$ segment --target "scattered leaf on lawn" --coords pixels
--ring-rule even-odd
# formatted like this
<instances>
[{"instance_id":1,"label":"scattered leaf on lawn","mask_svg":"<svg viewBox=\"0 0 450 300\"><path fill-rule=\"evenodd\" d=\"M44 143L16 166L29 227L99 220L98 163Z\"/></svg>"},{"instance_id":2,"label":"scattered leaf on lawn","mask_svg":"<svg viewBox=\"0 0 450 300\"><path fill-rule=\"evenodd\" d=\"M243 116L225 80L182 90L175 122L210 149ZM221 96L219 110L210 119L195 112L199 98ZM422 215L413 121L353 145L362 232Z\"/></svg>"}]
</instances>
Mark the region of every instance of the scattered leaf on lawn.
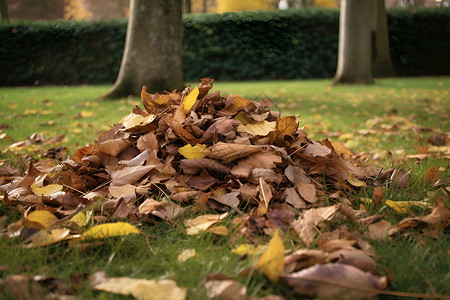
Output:
<instances>
[{"instance_id":1,"label":"scattered leaf on lawn","mask_svg":"<svg viewBox=\"0 0 450 300\"><path fill-rule=\"evenodd\" d=\"M347 179L349 183L353 186L358 187L366 187L366 183L360 180L351 174L348 174L348 175Z\"/></svg>"},{"instance_id":2,"label":"scattered leaf on lawn","mask_svg":"<svg viewBox=\"0 0 450 300\"><path fill-rule=\"evenodd\" d=\"M422 201L394 201L387 199L386 201L385 199L386 206L387 205L392 208L401 213L407 214L409 210L412 206L419 206L425 208L430 207L430 204L426 202Z\"/></svg>"},{"instance_id":3,"label":"scattered leaf on lawn","mask_svg":"<svg viewBox=\"0 0 450 300\"><path fill-rule=\"evenodd\" d=\"M378 294L372 289L384 289L387 285L387 278L375 276L368 272L365 272L353 266L340 263L319 264L292 274L281 275L280 281L293 288L299 293L312 298L329 299L367 299L375 297ZM372 291L367 291L368 288Z\"/></svg>"},{"instance_id":4,"label":"scattered leaf on lawn","mask_svg":"<svg viewBox=\"0 0 450 300\"><path fill-rule=\"evenodd\" d=\"M143 279L138 279L127 277L111 277L104 282L94 285L94 289L127 296L130 295L139 300L184 300L186 296L186 288L179 288L174 280L163 280L159 281Z\"/></svg>"},{"instance_id":5,"label":"scattered leaf on lawn","mask_svg":"<svg viewBox=\"0 0 450 300\"><path fill-rule=\"evenodd\" d=\"M234 279L222 274L215 273L208 276L208 279L204 285L207 291L207 295L209 299L226 300L243 300L247 299L247 289L245 286Z\"/></svg>"},{"instance_id":6,"label":"scattered leaf on lawn","mask_svg":"<svg viewBox=\"0 0 450 300\"><path fill-rule=\"evenodd\" d=\"M425 176L425 184L428 185L432 185L436 183L439 179L439 173L438 169L434 166L432 166L426 171Z\"/></svg>"},{"instance_id":7,"label":"scattered leaf on lawn","mask_svg":"<svg viewBox=\"0 0 450 300\"><path fill-rule=\"evenodd\" d=\"M244 255L248 255L253 256L253 255L261 253L265 246L261 245L256 246L252 244L241 244L236 248L231 251L236 254L241 256Z\"/></svg>"},{"instance_id":8,"label":"scattered leaf on lawn","mask_svg":"<svg viewBox=\"0 0 450 300\"><path fill-rule=\"evenodd\" d=\"M182 263L186 261L190 258L194 257L196 254L196 253L195 249L184 249L178 256L177 258L178 262Z\"/></svg>"},{"instance_id":9,"label":"scattered leaf on lawn","mask_svg":"<svg viewBox=\"0 0 450 300\"><path fill-rule=\"evenodd\" d=\"M186 158L189 159L205 158L210 152L209 148L206 146L202 144L196 144L195 146L191 146L190 144L185 145L185 146L178 148L178 152Z\"/></svg>"},{"instance_id":10,"label":"scattered leaf on lawn","mask_svg":"<svg viewBox=\"0 0 450 300\"><path fill-rule=\"evenodd\" d=\"M266 249L256 264L256 269L262 271L265 276L272 282L277 282L280 275L283 271L284 267L284 247L283 242L278 233L278 229L276 229L273 236L268 244Z\"/></svg>"},{"instance_id":11,"label":"scattered leaf on lawn","mask_svg":"<svg viewBox=\"0 0 450 300\"><path fill-rule=\"evenodd\" d=\"M109 237L120 236L131 234L140 234L140 231L134 226L128 223L122 222L118 222L114 223L108 223L97 225L91 228L86 231L80 236L80 240L82 241L94 239L100 239Z\"/></svg>"}]
</instances>

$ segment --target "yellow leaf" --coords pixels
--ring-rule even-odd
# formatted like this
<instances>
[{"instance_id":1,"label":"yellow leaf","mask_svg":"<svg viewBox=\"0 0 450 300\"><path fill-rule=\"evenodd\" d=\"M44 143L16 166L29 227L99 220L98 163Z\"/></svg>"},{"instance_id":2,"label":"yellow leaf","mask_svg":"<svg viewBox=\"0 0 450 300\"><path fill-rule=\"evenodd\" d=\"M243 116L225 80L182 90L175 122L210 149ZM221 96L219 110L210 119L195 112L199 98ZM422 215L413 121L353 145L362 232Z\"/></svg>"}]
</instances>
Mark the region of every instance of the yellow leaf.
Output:
<instances>
[{"instance_id":1,"label":"yellow leaf","mask_svg":"<svg viewBox=\"0 0 450 300\"><path fill-rule=\"evenodd\" d=\"M178 287L175 281L166 279L159 281L143 279L138 279L127 277L112 277L101 283L94 286L94 289L116 294L127 295L132 295L135 299L142 300L185 300L187 289Z\"/></svg>"},{"instance_id":2,"label":"yellow leaf","mask_svg":"<svg viewBox=\"0 0 450 300\"><path fill-rule=\"evenodd\" d=\"M189 259L190 258L194 257L196 254L196 253L195 249L185 249L179 254L177 258L178 262L182 263Z\"/></svg>"},{"instance_id":3,"label":"yellow leaf","mask_svg":"<svg viewBox=\"0 0 450 300\"><path fill-rule=\"evenodd\" d=\"M125 129L129 129L134 128L140 126L144 126L150 124L154 119L155 121L156 115L151 114L145 117L141 115L132 113L130 113L130 114L126 116L119 121L119 123L122 123L125 127Z\"/></svg>"},{"instance_id":4,"label":"yellow leaf","mask_svg":"<svg viewBox=\"0 0 450 300\"><path fill-rule=\"evenodd\" d=\"M386 205L390 206L392 208L401 213L408 213L409 209L413 206L419 206L425 208L430 207L432 206L428 203L423 201L393 201L389 199L385 200Z\"/></svg>"},{"instance_id":5,"label":"yellow leaf","mask_svg":"<svg viewBox=\"0 0 450 300\"><path fill-rule=\"evenodd\" d=\"M91 228L85 232L79 237L81 241L92 239L100 239L108 237L121 236L135 233L140 235L140 231L134 226L128 223L122 222L118 222L116 223L107 223L98 225Z\"/></svg>"},{"instance_id":6,"label":"yellow leaf","mask_svg":"<svg viewBox=\"0 0 450 300\"><path fill-rule=\"evenodd\" d=\"M298 128L298 124L297 119L295 116L286 116L286 117L279 119L276 128L276 139L278 142L283 140L286 136L294 136Z\"/></svg>"},{"instance_id":7,"label":"yellow leaf","mask_svg":"<svg viewBox=\"0 0 450 300\"><path fill-rule=\"evenodd\" d=\"M87 211L81 211L79 212L69 220L72 222L76 224L80 227L82 227L86 225L89 221L92 214L92 211L91 210Z\"/></svg>"},{"instance_id":8,"label":"yellow leaf","mask_svg":"<svg viewBox=\"0 0 450 300\"><path fill-rule=\"evenodd\" d=\"M199 90L198 87L194 87L194 89L185 97L180 106L181 112L182 110L185 114L189 113L190 110L195 103L199 94Z\"/></svg>"},{"instance_id":9,"label":"yellow leaf","mask_svg":"<svg viewBox=\"0 0 450 300\"><path fill-rule=\"evenodd\" d=\"M247 243L245 244L240 244L237 248L232 250L232 252L238 255L248 255L252 256L256 254L260 253L263 248L263 246L262 245L258 245L256 248L253 244L249 244Z\"/></svg>"},{"instance_id":10,"label":"yellow leaf","mask_svg":"<svg viewBox=\"0 0 450 300\"><path fill-rule=\"evenodd\" d=\"M29 221L34 222L41 224L43 228L47 228L51 226L53 224L58 221L57 217L50 212L45 210L36 210L29 214L26 219Z\"/></svg>"},{"instance_id":11,"label":"yellow leaf","mask_svg":"<svg viewBox=\"0 0 450 300\"><path fill-rule=\"evenodd\" d=\"M262 271L265 276L272 282L277 282L280 275L283 271L284 267L284 247L283 242L279 236L277 228L266 249L262 255L259 259L256 265L257 269Z\"/></svg>"},{"instance_id":12,"label":"yellow leaf","mask_svg":"<svg viewBox=\"0 0 450 300\"><path fill-rule=\"evenodd\" d=\"M223 226L210 226L206 231L213 234L226 236L230 234L230 233L227 227Z\"/></svg>"},{"instance_id":13,"label":"yellow leaf","mask_svg":"<svg viewBox=\"0 0 450 300\"><path fill-rule=\"evenodd\" d=\"M188 144L184 146L179 148L178 151L181 154L186 158L189 159L205 158L210 152L209 148L206 146L202 144L197 144L194 146L190 146L192 145Z\"/></svg>"},{"instance_id":14,"label":"yellow leaf","mask_svg":"<svg viewBox=\"0 0 450 300\"><path fill-rule=\"evenodd\" d=\"M32 237L31 243L23 245L25 246L23 247L30 248L35 247L44 246L56 243L65 239L69 236L70 230L65 228L55 228L57 229L47 230L40 230L37 234Z\"/></svg>"},{"instance_id":15,"label":"yellow leaf","mask_svg":"<svg viewBox=\"0 0 450 300\"><path fill-rule=\"evenodd\" d=\"M242 124L237 127L237 131L240 132L245 132L251 134L255 136L257 135L264 136L270 133L271 132L276 130L277 122L275 122L277 121L269 122L265 120L264 121L253 123L246 124L246 125Z\"/></svg>"},{"instance_id":16,"label":"yellow leaf","mask_svg":"<svg viewBox=\"0 0 450 300\"><path fill-rule=\"evenodd\" d=\"M232 100L229 106L226 107L226 110L232 112L236 112L244 108L249 102L249 100L244 98L237 95L232 95Z\"/></svg>"},{"instance_id":17,"label":"yellow leaf","mask_svg":"<svg viewBox=\"0 0 450 300\"><path fill-rule=\"evenodd\" d=\"M23 112L23 116L24 115L36 114L37 112L37 110L35 109L27 109Z\"/></svg>"},{"instance_id":18,"label":"yellow leaf","mask_svg":"<svg viewBox=\"0 0 450 300\"><path fill-rule=\"evenodd\" d=\"M93 111L89 111L83 110L80 112L80 116L84 118L88 117L92 117L94 114L94 112Z\"/></svg>"},{"instance_id":19,"label":"yellow leaf","mask_svg":"<svg viewBox=\"0 0 450 300\"><path fill-rule=\"evenodd\" d=\"M350 184L356 187L366 187L366 183L358 179L354 176L350 174L349 173L347 179Z\"/></svg>"},{"instance_id":20,"label":"yellow leaf","mask_svg":"<svg viewBox=\"0 0 450 300\"><path fill-rule=\"evenodd\" d=\"M35 184L32 184L31 187L32 192L36 195L39 196L49 196L55 193L62 191L63 187L62 185L56 184L51 184L43 187L39 187Z\"/></svg>"}]
</instances>

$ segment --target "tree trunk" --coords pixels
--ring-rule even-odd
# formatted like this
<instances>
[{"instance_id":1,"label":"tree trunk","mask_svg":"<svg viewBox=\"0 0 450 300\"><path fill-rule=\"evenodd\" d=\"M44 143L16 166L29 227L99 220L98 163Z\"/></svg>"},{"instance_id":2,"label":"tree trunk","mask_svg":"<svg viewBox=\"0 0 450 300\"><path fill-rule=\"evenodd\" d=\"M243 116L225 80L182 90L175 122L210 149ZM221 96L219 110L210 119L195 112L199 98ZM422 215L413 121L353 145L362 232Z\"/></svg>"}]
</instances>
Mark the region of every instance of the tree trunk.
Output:
<instances>
[{"instance_id":1,"label":"tree trunk","mask_svg":"<svg viewBox=\"0 0 450 300\"><path fill-rule=\"evenodd\" d=\"M371 34L372 16L373 0L342 0L341 4L339 33L338 62L337 69L333 84L341 83L356 84L368 84L373 83L373 79L371 71L371 59L372 53Z\"/></svg>"},{"instance_id":2,"label":"tree trunk","mask_svg":"<svg viewBox=\"0 0 450 300\"><path fill-rule=\"evenodd\" d=\"M127 30L125 47L118 77L112 89L104 98L117 98L140 94L142 86L146 85L151 92L161 92L165 90L182 89L184 85L182 71L182 29L181 0L130 0L130 15Z\"/></svg>"},{"instance_id":3,"label":"tree trunk","mask_svg":"<svg viewBox=\"0 0 450 300\"><path fill-rule=\"evenodd\" d=\"M0 13L1 21L6 23L9 22L9 18L8 7L7 0L0 0Z\"/></svg>"},{"instance_id":4,"label":"tree trunk","mask_svg":"<svg viewBox=\"0 0 450 300\"><path fill-rule=\"evenodd\" d=\"M372 30L374 38L374 56L373 54L374 59L372 63L372 73L374 77L384 77L395 76L394 68L393 67L390 53L386 9L384 0L375 0L374 5L375 16L373 19Z\"/></svg>"}]
</instances>

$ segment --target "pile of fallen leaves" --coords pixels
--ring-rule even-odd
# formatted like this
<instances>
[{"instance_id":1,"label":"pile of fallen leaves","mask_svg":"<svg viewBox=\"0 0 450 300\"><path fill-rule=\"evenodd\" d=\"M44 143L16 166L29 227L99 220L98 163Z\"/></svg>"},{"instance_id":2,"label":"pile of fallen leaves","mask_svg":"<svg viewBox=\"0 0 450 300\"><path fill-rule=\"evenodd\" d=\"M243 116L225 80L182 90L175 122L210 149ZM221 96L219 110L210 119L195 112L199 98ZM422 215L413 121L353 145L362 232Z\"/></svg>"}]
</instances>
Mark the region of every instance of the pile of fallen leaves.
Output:
<instances>
[{"instance_id":1,"label":"pile of fallen leaves","mask_svg":"<svg viewBox=\"0 0 450 300\"><path fill-rule=\"evenodd\" d=\"M3 200L6 204L21 210L24 218L8 227L7 234L12 237L21 236L25 247L43 246L67 240L89 244L94 239L140 232L132 223L176 222L187 210L199 214L197 218L184 220L187 234L193 235L204 231L219 235L229 235L231 231L245 236L252 244L238 246L235 252L244 256L256 251L257 235L272 234L273 238L264 249L254 268L261 271L273 282L280 281L305 295L324 298L371 298L387 285L386 277L380 277L375 266L374 251L359 233L343 227L316 238L317 232L325 231L328 220L343 218L371 226L371 238L381 238L407 228L429 223L432 228L449 223L449 209L442 205L432 211L438 216L410 219L401 226L394 227L380 220L380 216L368 216L364 209L354 210L345 193L387 177L395 185L405 184L404 173L400 178L392 171L382 172L363 169L350 151L339 142L311 141L295 116L282 116L279 111L269 110L276 104L267 98L255 102L236 95L222 97L219 91L211 91L213 80L205 77L197 87L187 88L181 93L148 94L144 86L141 96L145 110L137 106L115 126L101 134L95 143L77 150L69 159L56 163L52 158L30 163L24 176L9 166L1 167ZM206 279L204 285L209 288L211 298L227 299L226 292L235 294L232 299L245 299L246 288L233 279L215 274ZM291 229L301 238L304 247L286 256L281 236ZM118 278L105 278L95 282L97 289L109 290L106 286L116 287ZM374 205L384 201L382 193L367 201ZM393 204L399 210L417 203ZM97 225L89 229L84 229L92 218ZM438 174L429 176L434 184L440 178ZM231 221L225 227L222 221L231 216ZM144 288L142 282L138 280L139 294ZM318 249L308 249L313 242L318 245ZM177 290L178 300L186 293ZM131 222L107 223L119 219ZM52 149L52 157L61 157ZM134 295L130 287L126 293Z\"/></svg>"}]
</instances>

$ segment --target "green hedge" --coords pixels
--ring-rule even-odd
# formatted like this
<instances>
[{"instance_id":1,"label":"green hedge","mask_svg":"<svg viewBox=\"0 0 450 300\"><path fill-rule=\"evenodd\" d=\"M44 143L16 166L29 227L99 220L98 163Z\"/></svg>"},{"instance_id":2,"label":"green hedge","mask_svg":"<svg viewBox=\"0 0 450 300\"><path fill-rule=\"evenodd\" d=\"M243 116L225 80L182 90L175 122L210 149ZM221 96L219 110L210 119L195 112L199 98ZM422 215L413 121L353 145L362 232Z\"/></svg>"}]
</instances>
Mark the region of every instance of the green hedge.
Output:
<instances>
[{"instance_id":1,"label":"green hedge","mask_svg":"<svg viewBox=\"0 0 450 300\"><path fill-rule=\"evenodd\" d=\"M257 12L193 15L184 16L183 65L185 81L197 81L200 77L210 76L219 80L291 79L296 78L331 78L336 70L337 56L339 11L334 9L319 9L315 8ZM0 85L112 83L115 79L119 69L126 33L126 19L95 22L24 22L0 25ZM402 76L427 75L450 75L448 56L450 52L450 8L428 8L415 10L396 9L388 11L388 20L393 61L397 74Z\"/></svg>"}]
</instances>

